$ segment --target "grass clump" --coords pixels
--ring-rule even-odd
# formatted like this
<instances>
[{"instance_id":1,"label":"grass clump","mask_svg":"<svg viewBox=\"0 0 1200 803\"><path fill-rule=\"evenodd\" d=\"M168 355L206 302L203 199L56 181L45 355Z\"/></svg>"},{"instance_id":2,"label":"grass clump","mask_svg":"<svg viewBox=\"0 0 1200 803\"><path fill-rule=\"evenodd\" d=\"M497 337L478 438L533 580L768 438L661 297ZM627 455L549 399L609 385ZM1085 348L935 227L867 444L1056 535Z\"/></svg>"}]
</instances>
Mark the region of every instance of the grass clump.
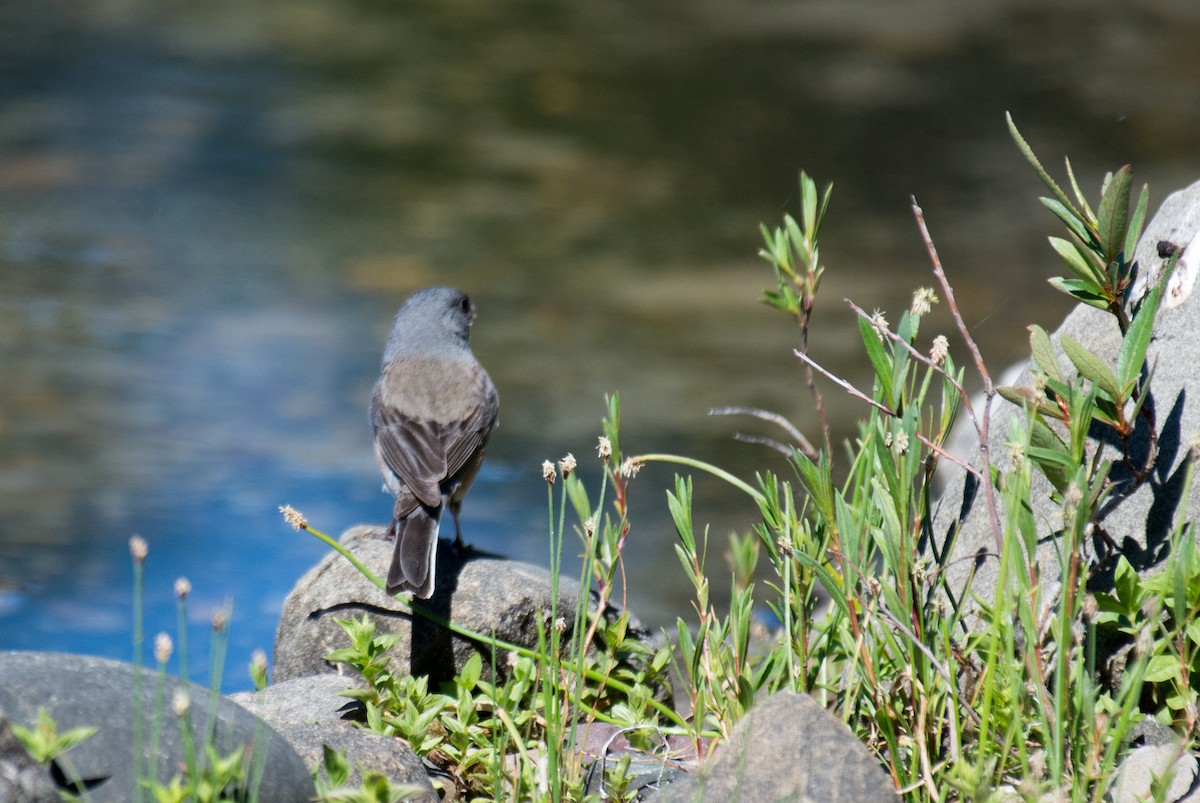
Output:
<instances>
[{"instance_id":1,"label":"grass clump","mask_svg":"<svg viewBox=\"0 0 1200 803\"><path fill-rule=\"evenodd\" d=\"M997 388L962 317L919 206L912 206L937 287L919 289L895 325L850 303L874 383L860 390L825 369L809 352L808 338L824 270L818 237L832 194L801 173L799 216L761 231L773 281L762 300L797 320L800 358L822 431L815 445L782 416L737 407L713 412L748 414L780 425L781 439L749 438L786 454L789 472L761 471L750 482L691 458L660 454L625 455L619 443L619 399L611 397L598 452L605 471L598 496L591 498L570 465L546 463L552 574L557 578L570 506L584 557L581 585L596 590L603 609L621 583L622 551L631 531L627 486L646 462L665 462L713 474L747 494L760 516L731 540L730 605L720 610L712 601L707 533L692 520L692 480L680 475L667 495L679 562L695 593L693 617L679 619L665 648L653 650L631 636L627 616L610 623L594 609L548 611L536 650L506 644L435 621L491 647L503 670L485 683L479 658L439 691L387 669L387 642L367 619L343 624L352 645L331 655L363 673L369 727L407 739L466 798L570 800L629 798L629 756L609 762L604 785L587 784L586 730L609 727L652 755L703 759L762 694L785 689L808 693L845 721L877 757L903 798L915 801L1014 799L1093 800L1108 792L1134 722L1152 717L1176 729L1182 750L1195 745L1200 664L1200 562L1190 522L1178 516L1157 575L1141 578L1114 543L1101 552L1114 581L1105 589L1086 544L1104 540L1103 518L1149 479L1159 453L1147 352L1162 293L1178 255L1165 248L1162 269L1133 261L1149 201L1145 186L1135 197L1128 166L1107 175L1093 209L1067 163L1069 194L1052 179L1010 120L1013 138L1050 193L1042 202L1066 227L1065 236L1050 239L1068 272L1050 284L1078 302L1107 312L1123 341L1112 363L1064 335L1058 342L1073 370L1064 371L1047 332L1031 327L1032 384L1024 388ZM934 530L935 470L943 462L954 462L978 488L992 545L967 561L994 563L996 580L985 592L952 570L954 534L940 543ZM867 414L849 443L833 443L818 382L820 375L863 404ZM947 304L984 401L972 401L946 336L922 336L922 321L935 303ZM978 437L979 460L970 463L946 450L947 437L961 411ZM998 394L1017 405L1001 453L994 453L992 401ZM778 634L761 649L751 649L752 613L769 607L780 623ZM672 660L678 677L671 706L661 692ZM1187 455L1181 498L1188 497L1194 454ZM1048 502L1057 512L1049 525L1033 513ZM1142 295L1131 292L1141 271L1152 279ZM1146 432L1150 448L1136 447L1138 431Z\"/></svg>"}]
</instances>

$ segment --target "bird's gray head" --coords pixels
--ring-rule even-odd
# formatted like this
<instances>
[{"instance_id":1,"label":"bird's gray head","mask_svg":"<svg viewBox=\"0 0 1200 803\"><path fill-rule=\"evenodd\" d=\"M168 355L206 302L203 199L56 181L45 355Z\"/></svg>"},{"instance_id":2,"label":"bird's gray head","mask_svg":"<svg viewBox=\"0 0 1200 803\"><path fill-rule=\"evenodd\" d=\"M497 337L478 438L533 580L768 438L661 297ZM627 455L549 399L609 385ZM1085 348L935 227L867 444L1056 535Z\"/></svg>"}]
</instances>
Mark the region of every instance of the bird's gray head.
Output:
<instances>
[{"instance_id":1,"label":"bird's gray head","mask_svg":"<svg viewBox=\"0 0 1200 803\"><path fill-rule=\"evenodd\" d=\"M474 305L468 295L454 287L430 287L418 291L408 298L397 313L384 354L385 363L398 354L409 352L469 347L470 327L476 314Z\"/></svg>"}]
</instances>

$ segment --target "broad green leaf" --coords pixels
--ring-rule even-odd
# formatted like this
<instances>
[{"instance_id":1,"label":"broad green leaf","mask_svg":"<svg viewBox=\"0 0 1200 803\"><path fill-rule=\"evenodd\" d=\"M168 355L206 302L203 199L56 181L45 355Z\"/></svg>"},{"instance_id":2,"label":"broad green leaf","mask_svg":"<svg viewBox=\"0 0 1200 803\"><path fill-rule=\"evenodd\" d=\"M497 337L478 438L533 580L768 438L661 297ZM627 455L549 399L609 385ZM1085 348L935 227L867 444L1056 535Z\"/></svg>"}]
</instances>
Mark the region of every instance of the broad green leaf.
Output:
<instances>
[{"instance_id":1,"label":"broad green leaf","mask_svg":"<svg viewBox=\"0 0 1200 803\"><path fill-rule=\"evenodd\" d=\"M1091 285L1078 280L1066 279L1059 277L1055 277L1048 280L1049 284L1064 293L1090 306L1107 311L1110 307L1107 299L1095 293Z\"/></svg>"},{"instance_id":2,"label":"broad green leaf","mask_svg":"<svg viewBox=\"0 0 1200 803\"><path fill-rule=\"evenodd\" d=\"M1129 221L1129 207L1131 180L1131 169L1129 165L1125 165L1116 172L1106 186L1100 204L1097 216L1097 230L1100 238L1100 242L1106 261L1113 261L1124 247Z\"/></svg>"},{"instance_id":3,"label":"broad green leaf","mask_svg":"<svg viewBox=\"0 0 1200 803\"><path fill-rule=\"evenodd\" d=\"M1084 249L1083 253L1075 243L1057 237L1048 237L1049 242L1056 252L1062 257L1076 277L1085 282L1096 285L1097 293L1105 279L1103 269L1093 261L1094 257L1091 252ZM1085 254L1092 257L1089 260Z\"/></svg>"},{"instance_id":4,"label":"broad green leaf","mask_svg":"<svg viewBox=\"0 0 1200 803\"><path fill-rule=\"evenodd\" d=\"M1177 680L1181 677L1180 672L1181 667L1179 658L1171 655L1155 655L1149 660L1144 678L1145 682L1159 683L1171 680Z\"/></svg>"},{"instance_id":5,"label":"broad green leaf","mask_svg":"<svg viewBox=\"0 0 1200 803\"><path fill-rule=\"evenodd\" d=\"M1063 380L1056 356L1049 337L1045 330L1037 325L1029 325L1031 356L1038 369L1050 379L1062 382Z\"/></svg>"},{"instance_id":6,"label":"broad green leaf","mask_svg":"<svg viewBox=\"0 0 1200 803\"><path fill-rule=\"evenodd\" d=\"M1077 466L1068 453L1066 444L1043 420L1034 419L1030 432L1030 444L1028 448L1028 456L1041 467L1045 475L1058 492L1064 493L1071 477L1075 473Z\"/></svg>"},{"instance_id":7,"label":"broad green leaf","mask_svg":"<svg viewBox=\"0 0 1200 803\"><path fill-rule=\"evenodd\" d=\"M1064 351L1081 375L1090 381L1109 396L1112 400L1119 403L1122 399L1115 377L1110 368L1098 357L1068 335L1061 335L1060 342Z\"/></svg>"},{"instance_id":8,"label":"broad green leaf","mask_svg":"<svg viewBox=\"0 0 1200 803\"><path fill-rule=\"evenodd\" d=\"M1114 573L1114 592L1124 611L1131 616L1139 612L1143 603L1143 596L1140 590L1140 577L1124 555L1120 555Z\"/></svg>"}]
</instances>

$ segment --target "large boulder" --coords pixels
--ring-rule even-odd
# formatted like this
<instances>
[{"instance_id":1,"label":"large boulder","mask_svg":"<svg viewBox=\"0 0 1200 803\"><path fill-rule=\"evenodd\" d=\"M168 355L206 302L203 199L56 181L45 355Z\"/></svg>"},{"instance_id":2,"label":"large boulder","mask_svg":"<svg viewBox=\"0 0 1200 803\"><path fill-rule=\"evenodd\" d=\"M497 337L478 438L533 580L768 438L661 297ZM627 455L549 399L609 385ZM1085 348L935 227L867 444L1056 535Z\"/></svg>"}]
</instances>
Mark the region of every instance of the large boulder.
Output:
<instances>
[{"instance_id":1,"label":"large boulder","mask_svg":"<svg viewBox=\"0 0 1200 803\"><path fill-rule=\"evenodd\" d=\"M324 659L331 650L349 646L349 641L335 620L357 619L366 613L377 623L379 633L394 633L401 638L391 654L392 667L411 674L429 676L432 689L455 675L473 653L482 653L486 676L494 662L487 646L455 634L419 615L414 615L405 603L374 586L340 554L332 551L299 580L285 601L276 634L273 680L278 682L307 675L340 671ZM553 633L554 623L549 620L551 608L551 577L547 569L466 550L460 554L448 541L439 542L436 585L432 599L417 602L435 614L469 630L522 646L536 647L539 624ZM339 541L366 566L384 568L389 564L393 546L383 527L359 525L344 532ZM595 604L592 595L580 591L577 581L564 577L559 582L557 614L566 626L562 637L569 638L576 604ZM503 668L504 656L498 656L496 663Z\"/></svg>"},{"instance_id":2,"label":"large boulder","mask_svg":"<svg viewBox=\"0 0 1200 803\"><path fill-rule=\"evenodd\" d=\"M11 721L32 728L37 724L39 709L45 709L61 732L84 725L99 728L93 736L65 753L58 765L65 784L83 785L88 801L121 803L134 799L139 779L135 773L135 721L140 717L145 763L144 775L165 784L182 771L187 753L183 736L186 727L199 751L210 742L222 756L244 745L250 775L243 793L257 790L257 800L290 803L311 798L315 792L307 767L296 753L268 725L238 705L199 686L168 677L164 684L163 706L155 706L157 674L142 669L140 702L135 693L135 667L111 660L58 653L0 652L0 708ZM177 691L186 692L189 702L186 721L171 708ZM153 751L150 738L158 732L158 740Z\"/></svg>"},{"instance_id":3,"label":"large boulder","mask_svg":"<svg viewBox=\"0 0 1200 803\"><path fill-rule=\"evenodd\" d=\"M1092 539L1083 546L1093 590L1108 590L1115 561L1114 543L1140 573L1151 573L1161 564L1174 518L1181 513L1193 521L1200 512L1200 483L1195 483L1186 499L1181 497L1190 444L1200 435L1200 309L1200 298L1192 293L1200 261L1200 182L1168 197L1146 228L1134 255L1141 269L1134 295L1142 295L1163 270L1160 243L1170 243L1183 252L1164 297L1147 355L1147 364L1155 367L1150 394L1158 431L1158 452L1148 481L1105 511ZM934 543L929 545L947 572L950 587L963 598L992 599L997 577L996 543L982 488L970 476L960 475L950 481L938 501L934 521ZM1051 337L1065 378L1077 375L1069 360L1062 356L1059 336L1070 335L1108 364L1114 366L1122 339L1114 317L1100 310L1080 305ZM1039 561L1048 590L1059 582L1056 534L1062 520L1061 507L1052 500L1050 483L1034 472L1033 517L1039 528ZM1024 422L1024 412L997 398L992 414L989 444L993 462L1005 468L1012 464L1005 451L1012 421ZM1121 462L1117 445L1095 426L1089 449L1099 449L1114 465L1109 477L1127 489L1132 486L1132 473ZM1142 420L1131 442L1134 461L1144 461L1149 453L1149 432ZM1030 385L1030 374L1027 368L1016 384ZM973 465L980 466L977 447ZM950 553L941 555L951 541Z\"/></svg>"}]
</instances>

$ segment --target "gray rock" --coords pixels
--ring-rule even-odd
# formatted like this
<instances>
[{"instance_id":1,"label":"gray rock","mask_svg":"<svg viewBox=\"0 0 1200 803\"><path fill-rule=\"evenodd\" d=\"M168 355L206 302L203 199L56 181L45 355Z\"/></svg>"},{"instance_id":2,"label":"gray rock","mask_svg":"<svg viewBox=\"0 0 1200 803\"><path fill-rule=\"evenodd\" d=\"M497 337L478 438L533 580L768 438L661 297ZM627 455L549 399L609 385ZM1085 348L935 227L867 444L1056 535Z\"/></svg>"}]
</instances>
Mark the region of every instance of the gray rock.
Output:
<instances>
[{"instance_id":1,"label":"gray rock","mask_svg":"<svg viewBox=\"0 0 1200 803\"><path fill-rule=\"evenodd\" d=\"M1174 730L1152 718L1145 718L1134 724L1129 733L1127 739L1132 746L1157 746L1167 744L1178 744L1179 737Z\"/></svg>"},{"instance_id":2,"label":"gray rock","mask_svg":"<svg viewBox=\"0 0 1200 803\"><path fill-rule=\"evenodd\" d=\"M94 736L66 753L62 768L72 771L71 778L85 783L89 801L130 801L134 796L134 721L140 715L148 767L163 784L177 774L185 755L179 718L173 713L170 702L176 689L185 689L190 697L192 734L197 745L205 744L204 736L211 725L215 745L223 754L247 744L252 766L261 761L261 775L251 772L251 782L256 784L260 800L287 803L310 798L315 792L306 766L288 744L265 723L228 699L213 697L208 689L167 677L157 754L151 753L149 744L155 717L154 703L157 675L143 670L141 711L136 710L133 666L105 659L54 653L0 652L0 706L12 721L31 727L36 723L39 706L46 709L61 731L80 726L95 726L100 729Z\"/></svg>"},{"instance_id":3,"label":"gray rock","mask_svg":"<svg viewBox=\"0 0 1200 803\"><path fill-rule=\"evenodd\" d=\"M485 675L490 677L491 651L409 612L405 605L368 582L347 560L333 551L299 580L284 603L276 636L273 679L277 682L307 675L338 671L324 659L330 651L350 644L335 620L357 618L368 612L377 623L380 632L400 635L400 642L392 652L392 667L397 671L429 676L431 688L453 677L475 651L482 653ZM459 556L447 540L439 543L435 594L423 604L433 612L475 632L493 634L504 641L526 646L536 646L538 621L548 626L551 591L549 574L544 568L488 556L470 550ZM360 525L344 532L340 540L364 565L383 571L390 561L392 544L381 527ZM576 581L565 577L560 580L558 614L568 622L567 639L579 592Z\"/></svg>"},{"instance_id":4,"label":"gray rock","mask_svg":"<svg viewBox=\"0 0 1200 803\"><path fill-rule=\"evenodd\" d=\"M718 746L701 775L687 778L664 788L653 800L669 803L749 801L821 801L825 803L852 803L899 800L889 778L879 761L858 741L848 727L807 695L784 691L758 702L734 728L726 742Z\"/></svg>"},{"instance_id":5,"label":"gray rock","mask_svg":"<svg viewBox=\"0 0 1200 803\"><path fill-rule=\"evenodd\" d=\"M7 717L0 708L0 803L57 803L60 799L58 786L52 779L50 769L38 763L31 757L12 731Z\"/></svg>"},{"instance_id":6,"label":"gray rock","mask_svg":"<svg viewBox=\"0 0 1200 803\"><path fill-rule=\"evenodd\" d=\"M1171 773L1171 781L1162 799L1163 803L1177 803L1183 800L1196 784L1198 765L1195 756L1180 747L1177 742L1137 748L1124 759L1116 775L1109 797L1112 803L1138 803L1156 798L1151 794L1153 783Z\"/></svg>"},{"instance_id":7,"label":"gray rock","mask_svg":"<svg viewBox=\"0 0 1200 803\"><path fill-rule=\"evenodd\" d=\"M366 718L361 714L362 704L339 693L348 689L365 687L365 681L359 676L345 676L326 674L308 676L274 684L258 691L236 693L228 697L262 719L278 731L296 725L321 724L327 722L362 721Z\"/></svg>"},{"instance_id":8,"label":"gray rock","mask_svg":"<svg viewBox=\"0 0 1200 803\"><path fill-rule=\"evenodd\" d=\"M1119 546L1138 572L1151 573L1162 561L1173 517L1181 512L1194 520L1200 512L1200 483L1194 484L1189 499L1180 499L1189 442L1200 433L1200 360L1200 300L1191 293L1196 265L1200 265L1200 187L1200 182L1168 197L1145 230L1135 254L1143 273L1156 274L1163 262L1157 252L1159 241L1170 241L1185 249L1164 307L1160 312L1148 352L1148 364L1157 365L1151 388L1159 433L1159 453L1150 479L1106 514L1102 520L1103 534ZM949 554L937 561L946 567L950 587L967 600L971 594L991 600L997 576L996 543L987 513L984 492L969 477L960 476L951 481L937 503L932 550L940 555L952 540ZM1121 341L1116 321L1109 315L1088 306L1074 310L1051 338L1057 349L1059 335L1068 334L1113 366ZM1052 588L1060 574L1053 535L1061 519L1060 507L1051 501L1051 485L1035 472L1032 515L1039 528L1040 544L1038 556L1045 587ZM1101 590L1111 587L1111 572L1115 562L1106 541L1098 536L1084 544L1084 558L1094 570L1090 587ZM1004 445L1008 437L1010 416L1024 414L1006 402L998 401L993 409L990 448L994 463L1007 467ZM1134 434L1132 449L1135 460L1147 458L1148 438L1144 422ZM1117 460L1109 477L1128 486L1132 474ZM1091 448L1100 446L1109 459L1119 454L1112 442L1099 443L1093 438ZM1074 369L1059 350L1063 376L1074 377ZM974 578L968 595L964 586L973 570ZM1027 372L1020 384L1030 384ZM951 537L956 525L960 527L956 538ZM973 465L980 465L977 449Z\"/></svg>"},{"instance_id":9,"label":"gray rock","mask_svg":"<svg viewBox=\"0 0 1200 803\"><path fill-rule=\"evenodd\" d=\"M365 772L381 773L395 786L400 785L412 788L408 799L434 802L438 799L423 764L407 742L397 738L387 737L361 729L353 723L364 718L361 704L338 694L344 689L361 685L361 679L325 674L292 679L256 692L239 693L230 697L270 724L291 746L311 769L320 770L323 766L325 744L340 751L353 763L348 785L358 786Z\"/></svg>"}]
</instances>

